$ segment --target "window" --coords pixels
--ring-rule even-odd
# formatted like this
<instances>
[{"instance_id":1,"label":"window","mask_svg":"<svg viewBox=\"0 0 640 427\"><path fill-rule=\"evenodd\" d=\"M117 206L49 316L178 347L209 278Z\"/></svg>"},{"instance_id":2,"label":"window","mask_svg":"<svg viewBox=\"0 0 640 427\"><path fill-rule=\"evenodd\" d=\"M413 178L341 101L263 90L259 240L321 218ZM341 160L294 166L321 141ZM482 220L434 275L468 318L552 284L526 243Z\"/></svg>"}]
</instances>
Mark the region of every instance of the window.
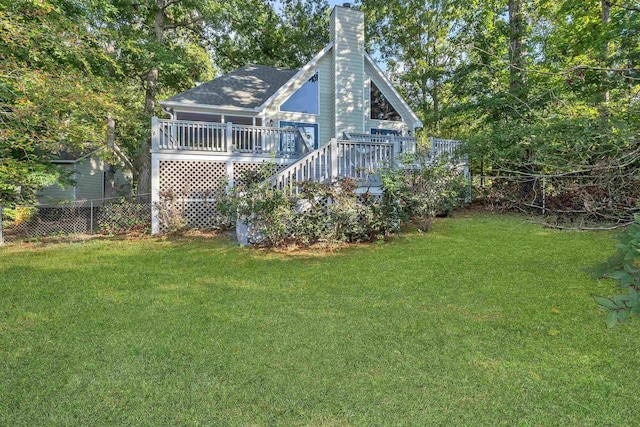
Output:
<instances>
[{"instance_id":1,"label":"window","mask_svg":"<svg viewBox=\"0 0 640 427\"><path fill-rule=\"evenodd\" d=\"M318 73L316 72L308 81L288 98L280 107L280 111L284 111L314 114L318 114L319 110L319 94Z\"/></svg>"},{"instance_id":2,"label":"window","mask_svg":"<svg viewBox=\"0 0 640 427\"><path fill-rule=\"evenodd\" d=\"M280 121L280 128L294 127L299 129L306 134L308 140L313 148L318 148L318 125L316 124L290 122ZM294 152L297 144L299 144L298 137L293 138L289 138L288 135L282 135L281 142L281 151L286 152Z\"/></svg>"},{"instance_id":3,"label":"window","mask_svg":"<svg viewBox=\"0 0 640 427\"><path fill-rule=\"evenodd\" d=\"M401 132L397 130L381 129L375 128L371 128L371 134L374 135L388 135L401 136Z\"/></svg>"},{"instance_id":4,"label":"window","mask_svg":"<svg viewBox=\"0 0 640 427\"><path fill-rule=\"evenodd\" d=\"M371 82L370 89L371 110L370 115L371 119L395 121L402 121L402 118L396 110L382 93L373 82Z\"/></svg>"}]
</instances>

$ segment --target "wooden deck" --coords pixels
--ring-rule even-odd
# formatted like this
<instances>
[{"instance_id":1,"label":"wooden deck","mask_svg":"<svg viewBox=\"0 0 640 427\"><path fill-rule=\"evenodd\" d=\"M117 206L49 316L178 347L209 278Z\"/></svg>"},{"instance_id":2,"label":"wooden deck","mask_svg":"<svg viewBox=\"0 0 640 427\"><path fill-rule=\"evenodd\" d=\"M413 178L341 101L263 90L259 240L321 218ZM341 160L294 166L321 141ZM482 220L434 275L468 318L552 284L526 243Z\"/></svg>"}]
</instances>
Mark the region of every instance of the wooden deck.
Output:
<instances>
[{"instance_id":1,"label":"wooden deck","mask_svg":"<svg viewBox=\"0 0 640 427\"><path fill-rule=\"evenodd\" d=\"M159 202L160 194L168 190L175 192L187 203L193 204L193 222L211 215L212 194L219 188L221 181L231 186L240 181L246 172L259 170L266 161L276 163L278 172L266 180L275 187L293 196L298 195L300 182L329 182L343 178L353 178L361 187L369 189L380 187L381 183L379 173L381 169L398 165L405 161L406 155L417 153L417 142L415 138L390 135L345 134L343 139L332 139L315 150L307 135L296 128L277 128L241 125L230 123L217 123L174 120L165 120L154 118L152 122L152 202ZM432 161L446 154L465 168L463 173L467 174L466 158L456 157L462 143L456 141L432 139L428 158ZM154 232L158 232L158 223L155 215L152 225Z\"/></svg>"}]
</instances>

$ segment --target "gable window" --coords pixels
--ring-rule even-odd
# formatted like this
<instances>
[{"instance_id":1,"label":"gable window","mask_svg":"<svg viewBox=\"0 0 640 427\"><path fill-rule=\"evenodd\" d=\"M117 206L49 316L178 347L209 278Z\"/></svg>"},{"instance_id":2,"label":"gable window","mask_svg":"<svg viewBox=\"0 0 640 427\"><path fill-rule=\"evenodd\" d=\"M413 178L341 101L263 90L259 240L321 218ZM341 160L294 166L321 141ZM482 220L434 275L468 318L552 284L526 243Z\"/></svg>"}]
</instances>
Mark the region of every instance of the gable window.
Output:
<instances>
[{"instance_id":1,"label":"gable window","mask_svg":"<svg viewBox=\"0 0 640 427\"><path fill-rule=\"evenodd\" d=\"M318 73L316 72L308 81L288 98L280 107L280 111L297 112L311 114L318 114L319 110L319 94Z\"/></svg>"},{"instance_id":2,"label":"gable window","mask_svg":"<svg viewBox=\"0 0 640 427\"><path fill-rule=\"evenodd\" d=\"M401 117L397 111L377 87L373 82L371 82L370 89L370 98L371 102L370 115L371 119L395 121L402 121Z\"/></svg>"}]
</instances>

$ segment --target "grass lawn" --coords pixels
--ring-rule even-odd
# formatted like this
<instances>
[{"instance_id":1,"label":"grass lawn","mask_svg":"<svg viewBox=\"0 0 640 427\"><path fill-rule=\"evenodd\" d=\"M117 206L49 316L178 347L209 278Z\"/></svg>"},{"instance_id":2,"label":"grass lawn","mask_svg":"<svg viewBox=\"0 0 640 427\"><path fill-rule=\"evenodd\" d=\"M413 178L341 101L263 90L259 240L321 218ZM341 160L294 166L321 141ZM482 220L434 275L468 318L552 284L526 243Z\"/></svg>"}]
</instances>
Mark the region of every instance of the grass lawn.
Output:
<instances>
[{"instance_id":1,"label":"grass lawn","mask_svg":"<svg viewBox=\"0 0 640 427\"><path fill-rule=\"evenodd\" d=\"M521 218L463 214L436 222L430 234L408 233L387 244L351 247L332 254L288 254L239 248L224 238L105 240L34 247L16 246L0 249L0 425L425 425L637 425L640 405L639 322L606 331L605 314L597 309L591 294L613 295L613 283L595 282L580 269L604 260L613 250L613 234L550 231L528 223Z\"/></svg>"}]
</instances>

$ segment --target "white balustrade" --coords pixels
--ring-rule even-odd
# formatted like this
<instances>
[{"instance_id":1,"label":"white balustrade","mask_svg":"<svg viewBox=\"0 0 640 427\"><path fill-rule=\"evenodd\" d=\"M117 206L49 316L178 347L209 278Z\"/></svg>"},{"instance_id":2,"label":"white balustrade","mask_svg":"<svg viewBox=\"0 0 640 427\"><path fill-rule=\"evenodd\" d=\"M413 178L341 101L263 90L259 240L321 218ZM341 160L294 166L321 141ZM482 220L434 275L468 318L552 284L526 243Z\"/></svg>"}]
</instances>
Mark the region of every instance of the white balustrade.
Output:
<instances>
[{"instance_id":1,"label":"white balustrade","mask_svg":"<svg viewBox=\"0 0 640 427\"><path fill-rule=\"evenodd\" d=\"M276 153L276 155L287 156L308 152L307 144L304 137L297 128L276 128L235 124L231 123L216 123L181 120L174 120L154 119L155 133L157 141L157 149L164 150L249 153L262 154Z\"/></svg>"}]
</instances>

